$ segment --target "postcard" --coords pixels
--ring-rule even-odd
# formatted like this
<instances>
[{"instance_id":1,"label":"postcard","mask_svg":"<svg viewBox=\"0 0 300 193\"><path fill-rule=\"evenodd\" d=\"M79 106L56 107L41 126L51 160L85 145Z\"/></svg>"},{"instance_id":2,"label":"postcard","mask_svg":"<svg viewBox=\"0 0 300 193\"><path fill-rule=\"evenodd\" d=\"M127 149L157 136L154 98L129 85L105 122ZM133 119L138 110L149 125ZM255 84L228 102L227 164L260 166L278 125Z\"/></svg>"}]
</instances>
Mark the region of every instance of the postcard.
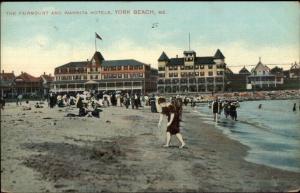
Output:
<instances>
[{"instance_id":1,"label":"postcard","mask_svg":"<svg viewBox=\"0 0 300 193\"><path fill-rule=\"evenodd\" d=\"M299 2L163 2L87 2L1 2L1 93L1 193L36 192L300 192L300 186L300 69Z\"/></svg>"}]
</instances>

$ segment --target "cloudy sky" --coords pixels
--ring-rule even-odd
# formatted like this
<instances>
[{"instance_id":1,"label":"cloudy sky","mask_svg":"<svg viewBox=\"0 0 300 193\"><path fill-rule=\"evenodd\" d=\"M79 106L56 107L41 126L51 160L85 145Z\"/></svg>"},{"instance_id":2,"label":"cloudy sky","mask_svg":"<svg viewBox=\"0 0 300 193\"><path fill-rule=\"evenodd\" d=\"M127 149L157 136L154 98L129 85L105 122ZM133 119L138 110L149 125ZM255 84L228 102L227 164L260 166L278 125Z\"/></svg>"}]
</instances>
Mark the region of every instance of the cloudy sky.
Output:
<instances>
[{"instance_id":1,"label":"cloudy sky","mask_svg":"<svg viewBox=\"0 0 300 193\"><path fill-rule=\"evenodd\" d=\"M8 71L14 70L15 74L25 71L37 76L44 72L53 74L55 67L73 61L83 61L91 58L95 50L95 32L99 33L103 40L97 40L97 47L106 60L121 59L135 59L157 68L157 59L164 50L169 57L181 57L184 50L188 50L188 34L191 33L191 49L196 51L198 56L213 56L217 48L221 50L226 58L226 63L236 72L244 65L250 70L258 61L258 57L262 57L262 62L266 64L285 64L281 66L286 69L295 61L299 62L300 29L299 25L300 17L300 3L296 2L172 2L48 2L11 2L1 3L1 70ZM135 14L135 10L154 10L143 14ZM115 10L128 10L130 14L117 14ZM159 23L153 28L153 23ZM33 15L27 13L33 11Z\"/></svg>"}]
</instances>

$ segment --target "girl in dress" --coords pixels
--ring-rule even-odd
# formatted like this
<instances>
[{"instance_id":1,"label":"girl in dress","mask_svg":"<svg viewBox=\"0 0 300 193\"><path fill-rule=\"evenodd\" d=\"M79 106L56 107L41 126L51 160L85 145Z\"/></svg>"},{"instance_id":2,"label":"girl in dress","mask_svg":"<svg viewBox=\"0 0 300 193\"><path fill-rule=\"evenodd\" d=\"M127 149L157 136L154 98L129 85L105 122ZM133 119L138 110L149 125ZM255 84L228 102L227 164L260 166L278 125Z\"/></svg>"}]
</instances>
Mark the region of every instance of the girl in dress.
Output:
<instances>
[{"instance_id":1,"label":"girl in dress","mask_svg":"<svg viewBox=\"0 0 300 193\"><path fill-rule=\"evenodd\" d=\"M181 143L181 146L178 148L182 148L185 146L185 142L184 142L181 134L180 133L180 120L179 115L180 117L180 112L176 108L175 106L169 103L167 103L165 98L159 98L157 104L158 102L158 107L157 109L160 113L160 117L158 125L159 129L164 115L167 116L168 120L167 127L167 131L166 144L165 143L164 147L169 147L171 136L172 135L176 135L176 136Z\"/></svg>"}]
</instances>

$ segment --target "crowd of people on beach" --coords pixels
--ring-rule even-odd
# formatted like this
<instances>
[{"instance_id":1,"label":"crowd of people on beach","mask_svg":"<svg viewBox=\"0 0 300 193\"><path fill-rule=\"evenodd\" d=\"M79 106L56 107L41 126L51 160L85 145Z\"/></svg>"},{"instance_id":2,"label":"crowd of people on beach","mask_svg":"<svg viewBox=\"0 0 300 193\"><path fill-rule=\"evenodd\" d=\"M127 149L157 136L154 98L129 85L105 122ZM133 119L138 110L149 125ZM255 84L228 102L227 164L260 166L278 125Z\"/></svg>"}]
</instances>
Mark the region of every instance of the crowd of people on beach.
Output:
<instances>
[{"instance_id":1,"label":"crowd of people on beach","mask_svg":"<svg viewBox=\"0 0 300 193\"><path fill-rule=\"evenodd\" d=\"M78 116L88 116L99 117L99 113L102 111L101 108L106 108L111 106L120 107L124 107L127 109L131 108L134 109L138 109L144 106L151 106L151 112L157 113L155 100L156 100L155 96L149 97L146 94L145 96L138 93L134 93L130 94L126 92L102 92L84 91L84 92L71 95L69 94L65 94L59 95L61 94L50 93L47 99L50 109L57 105L60 109L61 107L76 106L79 110ZM67 116L72 116L71 114Z\"/></svg>"}]
</instances>

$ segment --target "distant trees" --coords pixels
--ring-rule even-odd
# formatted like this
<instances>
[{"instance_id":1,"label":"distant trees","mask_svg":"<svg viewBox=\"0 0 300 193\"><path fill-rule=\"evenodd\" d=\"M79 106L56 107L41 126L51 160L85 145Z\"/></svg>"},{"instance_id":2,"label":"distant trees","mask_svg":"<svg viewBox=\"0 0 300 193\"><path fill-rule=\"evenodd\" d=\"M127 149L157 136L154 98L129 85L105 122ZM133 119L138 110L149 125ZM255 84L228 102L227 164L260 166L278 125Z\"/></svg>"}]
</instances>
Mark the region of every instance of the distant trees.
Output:
<instances>
[{"instance_id":1,"label":"distant trees","mask_svg":"<svg viewBox=\"0 0 300 193\"><path fill-rule=\"evenodd\" d=\"M271 74L276 75L282 75L283 73L283 68L278 68L280 67L276 66L270 70Z\"/></svg>"}]
</instances>

